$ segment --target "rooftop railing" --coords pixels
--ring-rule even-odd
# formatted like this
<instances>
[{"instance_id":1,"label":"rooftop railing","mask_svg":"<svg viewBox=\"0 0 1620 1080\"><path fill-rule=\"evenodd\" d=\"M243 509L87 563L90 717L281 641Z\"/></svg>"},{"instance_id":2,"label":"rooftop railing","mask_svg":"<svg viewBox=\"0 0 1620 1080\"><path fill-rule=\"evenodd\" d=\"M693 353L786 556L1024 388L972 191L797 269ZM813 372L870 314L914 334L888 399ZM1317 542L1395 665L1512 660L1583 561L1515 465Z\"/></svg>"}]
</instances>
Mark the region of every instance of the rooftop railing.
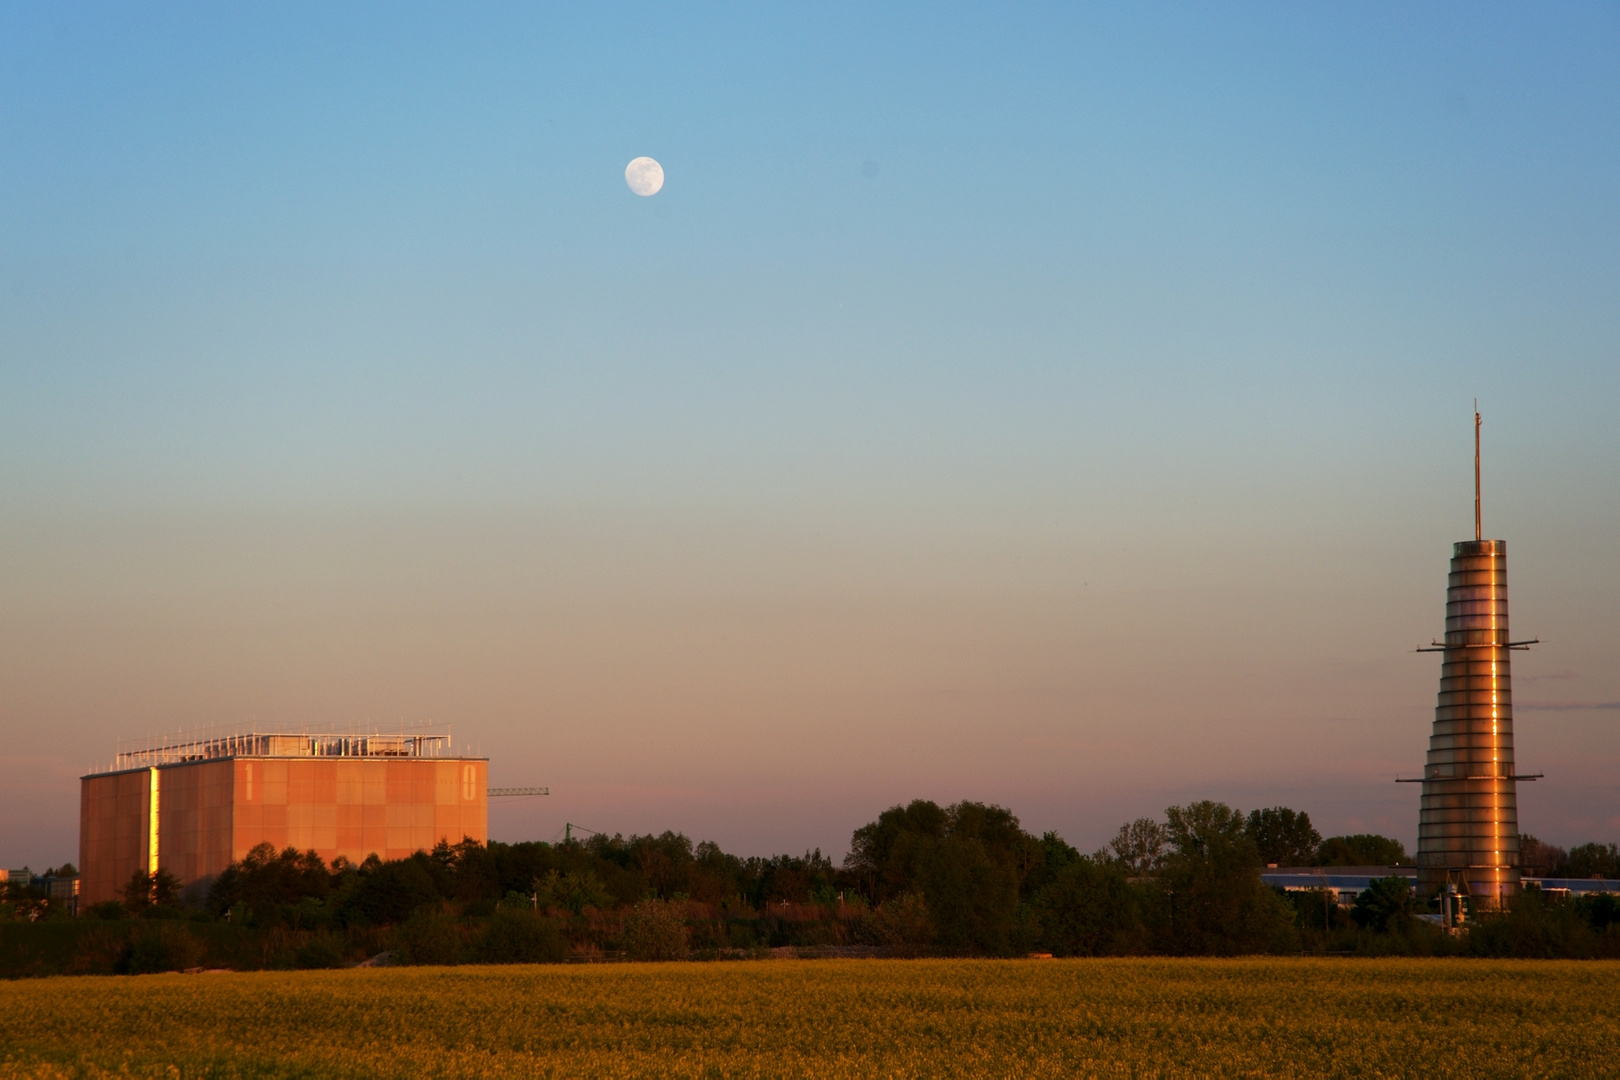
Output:
<instances>
[{"instance_id":1,"label":"rooftop railing","mask_svg":"<svg viewBox=\"0 0 1620 1080\"><path fill-rule=\"evenodd\" d=\"M238 757L335 758L431 758L451 756L451 739L448 725L423 725L385 730L353 731L301 731L250 729L185 733L119 744L118 751L107 768L93 771L114 771Z\"/></svg>"}]
</instances>

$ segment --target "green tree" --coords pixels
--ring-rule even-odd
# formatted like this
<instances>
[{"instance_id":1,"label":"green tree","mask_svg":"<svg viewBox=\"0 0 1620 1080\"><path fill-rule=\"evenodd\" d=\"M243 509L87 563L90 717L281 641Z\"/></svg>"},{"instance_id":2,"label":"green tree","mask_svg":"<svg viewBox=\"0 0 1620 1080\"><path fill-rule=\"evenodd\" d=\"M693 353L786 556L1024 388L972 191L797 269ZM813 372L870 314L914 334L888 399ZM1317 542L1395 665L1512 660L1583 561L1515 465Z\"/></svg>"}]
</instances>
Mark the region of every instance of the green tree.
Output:
<instances>
[{"instance_id":1,"label":"green tree","mask_svg":"<svg viewBox=\"0 0 1620 1080\"><path fill-rule=\"evenodd\" d=\"M1247 834L1242 813L1221 803L1206 800L1183 806L1172 806L1166 810L1166 832L1173 850L1158 878L1162 891L1155 921L1161 946L1172 953L1230 955L1290 950L1297 942L1291 911L1275 890L1261 883L1259 852Z\"/></svg>"},{"instance_id":2,"label":"green tree","mask_svg":"<svg viewBox=\"0 0 1620 1080\"><path fill-rule=\"evenodd\" d=\"M1352 917L1358 925L1379 932L1405 932L1417 907L1411 880L1398 874L1372 880L1368 888L1358 895L1351 912Z\"/></svg>"},{"instance_id":3,"label":"green tree","mask_svg":"<svg viewBox=\"0 0 1620 1080\"><path fill-rule=\"evenodd\" d=\"M1375 834L1355 834L1331 837L1321 842L1315 862L1318 866L1387 866L1410 865L1410 860L1403 844L1394 839Z\"/></svg>"},{"instance_id":4,"label":"green tree","mask_svg":"<svg viewBox=\"0 0 1620 1080\"><path fill-rule=\"evenodd\" d=\"M1084 858L1079 851L1063 840L1054 832L1048 831L1037 841L1037 856L1034 866L1024 876L1020 893L1027 899L1041 891L1063 870Z\"/></svg>"},{"instance_id":5,"label":"green tree","mask_svg":"<svg viewBox=\"0 0 1620 1080\"><path fill-rule=\"evenodd\" d=\"M882 812L877 820L854 831L849 852L844 861L845 869L857 878L862 888L874 903L882 903L889 897L916 890L919 865L929 841L944 838L950 824L946 811L930 800L915 800L906 806L894 806Z\"/></svg>"},{"instance_id":6,"label":"green tree","mask_svg":"<svg viewBox=\"0 0 1620 1080\"><path fill-rule=\"evenodd\" d=\"M181 887L179 879L165 868L160 867L154 876L143 870L136 870L120 892L125 908L136 915L155 907L173 907L178 900Z\"/></svg>"},{"instance_id":7,"label":"green tree","mask_svg":"<svg viewBox=\"0 0 1620 1080\"><path fill-rule=\"evenodd\" d=\"M537 905L543 911L554 907L566 909L576 915L581 914L586 907L609 908L613 899L592 870L586 869L564 874L552 869L542 878L537 878L532 885Z\"/></svg>"},{"instance_id":8,"label":"green tree","mask_svg":"<svg viewBox=\"0 0 1620 1080\"><path fill-rule=\"evenodd\" d=\"M463 840L453 845L442 838L429 855L430 870L438 890L444 897L465 901L492 900L501 895L498 866L487 846L465 835Z\"/></svg>"},{"instance_id":9,"label":"green tree","mask_svg":"<svg viewBox=\"0 0 1620 1080\"><path fill-rule=\"evenodd\" d=\"M477 955L480 962L498 964L525 963L559 963L567 957L568 945L556 920L535 914L527 910L502 905L489 920L478 938Z\"/></svg>"},{"instance_id":10,"label":"green tree","mask_svg":"<svg viewBox=\"0 0 1620 1080\"><path fill-rule=\"evenodd\" d=\"M928 845L919 877L934 925L936 945L952 953L987 953L1002 956L1011 950L1019 900L1019 881L1014 868L1005 861L995 859L985 842L976 836L952 834Z\"/></svg>"},{"instance_id":11,"label":"green tree","mask_svg":"<svg viewBox=\"0 0 1620 1080\"><path fill-rule=\"evenodd\" d=\"M441 898L430 875L417 857L400 860L362 865L359 883L345 911L346 920L382 925L397 923L408 918L413 912L437 903Z\"/></svg>"},{"instance_id":12,"label":"green tree","mask_svg":"<svg viewBox=\"0 0 1620 1080\"><path fill-rule=\"evenodd\" d=\"M1038 922L1038 941L1046 949L1059 956L1087 956L1118 955L1142 950L1145 946L1138 896L1126 879L1127 871L1124 862L1111 859L1099 860L1081 856L1058 869L1031 902Z\"/></svg>"},{"instance_id":13,"label":"green tree","mask_svg":"<svg viewBox=\"0 0 1620 1080\"><path fill-rule=\"evenodd\" d=\"M1159 869L1168 844L1165 826L1156 820L1148 818L1139 818L1122 826L1107 847L1113 857L1132 875L1141 876L1154 873Z\"/></svg>"},{"instance_id":14,"label":"green tree","mask_svg":"<svg viewBox=\"0 0 1620 1080\"><path fill-rule=\"evenodd\" d=\"M1314 860L1323 838L1312 825L1308 814L1279 806L1251 811L1245 823L1245 831L1256 846L1262 862L1282 866L1309 866Z\"/></svg>"},{"instance_id":15,"label":"green tree","mask_svg":"<svg viewBox=\"0 0 1620 1080\"><path fill-rule=\"evenodd\" d=\"M1567 876L1568 854L1563 848L1544 842L1530 834L1521 834L1519 840L1520 866L1525 874L1532 876L1561 877Z\"/></svg>"},{"instance_id":16,"label":"green tree","mask_svg":"<svg viewBox=\"0 0 1620 1080\"><path fill-rule=\"evenodd\" d=\"M1565 876L1576 878L1600 877L1605 878L1620 878L1620 849L1614 844L1589 843L1570 848L1567 856Z\"/></svg>"},{"instance_id":17,"label":"green tree","mask_svg":"<svg viewBox=\"0 0 1620 1080\"><path fill-rule=\"evenodd\" d=\"M215 880L209 889L207 907L218 916L238 904L246 904L261 919L277 922L279 910L307 899L323 900L332 888L331 876L321 857L313 850L301 852L290 846L279 852L270 843L261 843L250 850L242 860L230 864Z\"/></svg>"},{"instance_id":18,"label":"green tree","mask_svg":"<svg viewBox=\"0 0 1620 1080\"><path fill-rule=\"evenodd\" d=\"M1025 878L1040 867L1045 856L1041 843L1023 830L1014 814L1002 807L967 801L943 809L931 801L917 800L906 806L890 807L876 821L855 831L845 866L878 905L907 893L921 893L930 914L936 946L951 952L1005 954L1015 950L1018 942L1019 904Z\"/></svg>"}]
</instances>

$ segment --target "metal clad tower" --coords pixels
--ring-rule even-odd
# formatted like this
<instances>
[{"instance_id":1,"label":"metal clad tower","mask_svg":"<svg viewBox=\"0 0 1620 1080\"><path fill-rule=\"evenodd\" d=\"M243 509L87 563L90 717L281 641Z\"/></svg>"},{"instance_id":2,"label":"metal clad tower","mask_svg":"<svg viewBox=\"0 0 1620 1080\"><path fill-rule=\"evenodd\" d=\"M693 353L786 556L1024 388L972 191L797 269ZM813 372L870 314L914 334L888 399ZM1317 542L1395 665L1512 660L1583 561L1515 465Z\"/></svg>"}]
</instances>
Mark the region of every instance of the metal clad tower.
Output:
<instances>
[{"instance_id":1,"label":"metal clad tower","mask_svg":"<svg viewBox=\"0 0 1620 1080\"><path fill-rule=\"evenodd\" d=\"M1520 890L1519 837L1516 809L1516 780L1535 778L1515 775L1509 654L1534 642L1512 642L1509 633L1505 542L1482 537L1479 479L1479 415L1476 410L1476 539L1455 544L1449 572L1444 640L1425 650L1443 652L1437 707L1423 776L1417 856L1419 894L1430 895L1450 883L1490 908Z\"/></svg>"}]
</instances>

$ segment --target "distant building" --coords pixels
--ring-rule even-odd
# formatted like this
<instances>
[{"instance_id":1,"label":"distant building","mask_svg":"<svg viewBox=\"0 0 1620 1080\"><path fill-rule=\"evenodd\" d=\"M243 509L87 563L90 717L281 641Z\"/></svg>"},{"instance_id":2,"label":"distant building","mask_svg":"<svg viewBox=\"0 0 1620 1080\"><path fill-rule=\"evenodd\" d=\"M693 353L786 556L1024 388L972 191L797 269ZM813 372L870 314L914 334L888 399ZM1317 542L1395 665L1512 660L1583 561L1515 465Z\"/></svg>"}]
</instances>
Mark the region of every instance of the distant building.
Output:
<instances>
[{"instance_id":1,"label":"distant building","mask_svg":"<svg viewBox=\"0 0 1620 1080\"><path fill-rule=\"evenodd\" d=\"M358 863L373 853L385 859L402 858L443 841L487 840L487 759L452 755L447 734L361 735L251 732L216 737L158 741L118 755L108 770L81 777L80 900L86 905L117 898L135 873L168 870L184 885L206 883L260 843L315 851L328 862L340 856Z\"/></svg>"},{"instance_id":2,"label":"distant building","mask_svg":"<svg viewBox=\"0 0 1620 1080\"><path fill-rule=\"evenodd\" d=\"M1260 872L1264 884L1290 892L1331 892L1340 906L1348 906L1377 879L1393 876L1404 877L1415 890L1422 876L1415 866L1345 866L1341 867L1268 867ZM1525 877L1521 879L1525 888L1536 888L1547 894L1569 897L1600 893L1620 894L1620 880L1597 877L1584 879Z\"/></svg>"},{"instance_id":3,"label":"distant building","mask_svg":"<svg viewBox=\"0 0 1620 1080\"><path fill-rule=\"evenodd\" d=\"M1487 907L1495 907L1520 890L1519 829L1516 813L1516 782L1537 777L1518 774L1515 769L1510 654L1536 642L1510 640L1505 541L1484 539L1481 521L1479 414L1475 412L1476 466L1475 540L1455 543L1449 572L1444 639L1425 650L1443 653L1437 706L1424 770L1416 857L1419 892L1428 897L1450 885Z\"/></svg>"},{"instance_id":4,"label":"distant building","mask_svg":"<svg viewBox=\"0 0 1620 1080\"><path fill-rule=\"evenodd\" d=\"M1393 876L1403 877L1414 883L1417 876L1416 868L1411 866L1273 867L1261 870L1261 878L1264 883L1288 892L1331 892L1340 906L1351 906L1357 897L1368 888L1373 880Z\"/></svg>"},{"instance_id":5,"label":"distant building","mask_svg":"<svg viewBox=\"0 0 1620 1080\"><path fill-rule=\"evenodd\" d=\"M48 899L65 907L70 915L77 914L77 904L79 881L77 875L63 875L53 871L43 875L34 874L28 867L18 869L0 869L0 887L44 899Z\"/></svg>"}]
</instances>

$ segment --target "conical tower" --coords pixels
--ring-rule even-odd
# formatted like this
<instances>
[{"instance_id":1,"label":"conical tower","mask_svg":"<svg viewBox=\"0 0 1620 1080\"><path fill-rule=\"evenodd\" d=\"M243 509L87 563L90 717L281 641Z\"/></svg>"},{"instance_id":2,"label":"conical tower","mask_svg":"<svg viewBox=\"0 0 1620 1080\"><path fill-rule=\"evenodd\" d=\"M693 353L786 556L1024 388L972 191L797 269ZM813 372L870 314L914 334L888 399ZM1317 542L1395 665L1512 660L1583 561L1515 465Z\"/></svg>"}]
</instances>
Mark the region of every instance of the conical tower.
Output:
<instances>
[{"instance_id":1,"label":"conical tower","mask_svg":"<svg viewBox=\"0 0 1620 1080\"><path fill-rule=\"evenodd\" d=\"M1449 882L1484 906L1493 908L1520 889L1519 836L1516 808L1516 780L1534 778L1515 774L1509 654L1534 642L1513 642L1509 633L1505 541L1483 539L1480 512L1479 415L1476 410L1476 539L1455 544L1450 566L1444 640L1423 651L1443 652L1437 707L1423 776L1417 857L1419 894L1432 895Z\"/></svg>"}]
</instances>

